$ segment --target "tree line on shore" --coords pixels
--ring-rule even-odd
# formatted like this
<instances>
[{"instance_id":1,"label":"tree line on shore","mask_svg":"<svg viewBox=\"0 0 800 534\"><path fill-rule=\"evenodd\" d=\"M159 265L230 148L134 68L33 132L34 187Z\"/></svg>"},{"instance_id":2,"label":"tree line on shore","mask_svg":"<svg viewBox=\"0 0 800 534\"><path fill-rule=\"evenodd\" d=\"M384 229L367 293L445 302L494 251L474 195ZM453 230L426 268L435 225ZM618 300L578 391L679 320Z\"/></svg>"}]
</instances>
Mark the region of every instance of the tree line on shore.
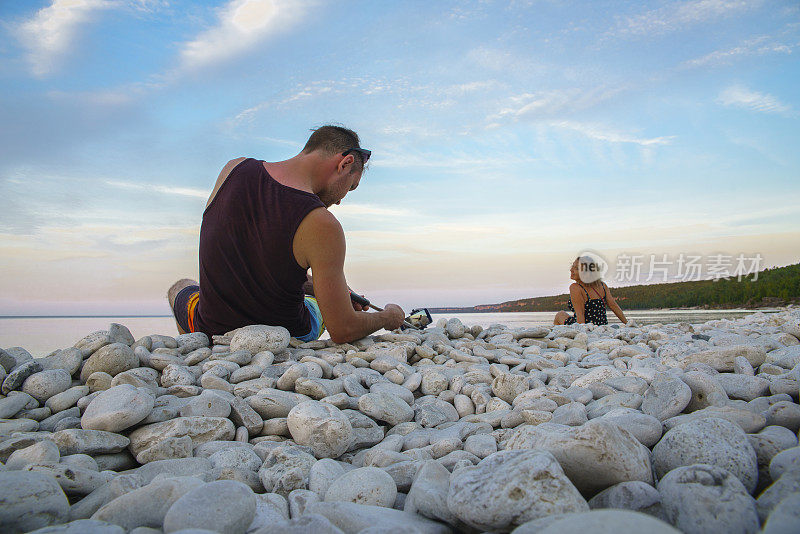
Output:
<instances>
[{"instance_id":1,"label":"tree line on shore","mask_svg":"<svg viewBox=\"0 0 800 534\"><path fill-rule=\"evenodd\" d=\"M757 273L745 276L740 281L736 278L637 285L612 288L614 297L623 309L694 308L708 309L773 307L800 303L800 263L791 265L766 269ZM507 312L556 311L566 309L569 295L565 293L560 295L520 299L496 304L489 304L460 308L430 308L432 313Z\"/></svg>"}]
</instances>

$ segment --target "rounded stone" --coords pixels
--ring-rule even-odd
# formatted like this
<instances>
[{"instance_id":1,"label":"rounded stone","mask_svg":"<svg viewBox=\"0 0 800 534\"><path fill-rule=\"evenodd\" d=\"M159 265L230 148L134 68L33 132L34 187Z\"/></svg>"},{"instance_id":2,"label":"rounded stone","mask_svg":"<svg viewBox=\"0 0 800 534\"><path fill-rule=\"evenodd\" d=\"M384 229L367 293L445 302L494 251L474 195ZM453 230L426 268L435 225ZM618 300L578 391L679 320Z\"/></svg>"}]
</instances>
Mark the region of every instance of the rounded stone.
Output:
<instances>
[{"instance_id":1,"label":"rounded stone","mask_svg":"<svg viewBox=\"0 0 800 534\"><path fill-rule=\"evenodd\" d=\"M81 427L85 429L100 430L111 432L119 432L138 424L148 416L154 407L155 399L151 393L145 388L138 388L128 384L124 384L109 388L98 395L89 403L81 418Z\"/></svg>"},{"instance_id":2,"label":"rounded stone","mask_svg":"<svg viewBox=\"0 0 800 534\"><path fill-rule=\"evenodd\" d=\"M787 471L792 470L800 470L800 447L795 447L786 449L774 455L769 463L769 473L773 480L776 480Z\"/></svg>"},{"instance_id":3,"label":"rounded stone","mask_svg":"<svg viewBox=\"0 0 800 534\"><path fill-rule=\"evenodd\" d=\"M325 502L351 502L373 506L392 507L395 501L397 494L396 484L390 475L382 469L375 467L362 467L347 472L334 480L327 490L325 496Z\"/></svg>"},{"instance_id":4,"label":"rounded stone","mask_svg":"<svg viewBox=\"0 0 800 534\"><path fill-rule=\"evenodd\" d=\"M591 509L601 509L608 508L633 510L656 515L660 507L661 498L659 492L652 485L639 481L631 481L617 484L606 489L594 496L588 503Z\"/></svg>"},{"instance_id":5,"label":"rounded stone","mask_svg":"<svg viewBox=\"0 0 800 534\"><path fill-rule=\"evenodd\" d=\"M139 367L139 359L128 345L121 343L113 343L102 347L92 354L85 362L80 376L82 381L86 381L93 372L104 372L113 377L122 372Z\"/></svg>"},{"instance_id":6,"label":"rounded stone","mask_svg":"<svg viewBox=\"0 0 800 534\"><path fill-rule=\"evenodd\" d=\"M377 392L363 395L358 399L358 408L364 414L378 421L384 421L393 426L402 423L414 420L414 411L406 402L399 398L384 392Z\"/></svg>"},{"instance_id":7,"label":"rounded stone","mask_svg":"<svg viewBox=\"0 0 800 534\"><path fill-rule=\"evenodd\" d=\"M276 354L282 351L288 346L290 339L289 331L285 328L279 326L251 325L237 329L231 339L230 346L230 351L234 352L242 350L247 350L252 354L256 354L263 351L269 351Z\"/></svg>"},{"instance_id":8,"label":"rounded stone","mask_svg":"<svg viewBox=\"0 0 800 534\"><path fill-rule=\"evenodd\" d=\"M72 381L69 372L63 369L52 369L33 374L26 379L23 384L22 390L30 395L42 404L53 396L63 392L70 388Z\"/></svg>"},{"instance_id":9,"label":"rounded stone","mask_svg":"<svg viewBox=\"0 0 800 534\"><path fill-rule=\"evenodd\" d=\"M536 534L585 534L589 532L593 534L617 534L625 532L631 532L653 534L680 534L680 532L666 523L656 518L642 513L624 510L597 510L584 513L567 514L560 518L556 518L541 530L536 530ZM521 528L514 531L515 534L533 534L534 530L525 530Z\"/></svg>"},{"instance_id":10,"label":"rounded stone","mask_svg":"<svg viewBox=\"0 0 800 534\"><path fill-rule=\"evenodd\" d=\"M448 509L462 521L477 529L496 531L506 531L527 521L554 514L589 510L586 501L568 479L554 457L549 452L537 450L504 450L491 455L474 466L457 469L451 475L447 501Z\"/></svg>"},{"instance_id":11,"label":"rounded stone","mask_svg":"<svg viewBox=\"0 0 800 534\"><path fill-rule=\"evenodd\" d=\"M743 430L738 426L723 419L709 417L685 423L673 428L666 433L653 449L653 462L656 474L660 478L677 467L699 464L708 464L725 469L741 480L749 493L754 490L757 481L758 471L756 454Z\"/></svg>"},{"instance_id":12,"label":"rounded stone","mask_svg":"<svg viewBox=\"0 0 800 534\"><path fill-rule=\"evenodd\" d=\"M652 484L653 478L650 455L650 451L645 447L628 431L600 418L591 420L582 426L575 427L546 423L536 426L520 426L506 442L506 449L541 449L549 451L558 461L571 481L580 491L591 495L620 482L636 480Z\"/></svg>"},{"instance_id":13,"label":"rounded stone","mask_svg":"<svg viewBox=\"0 0 800 534\"><path fill-rule=\"evenodd\" d=\"M619 408L608 412L600 418L627 430L638 440L645 446L649 448L653 446L658 442L662 435L662 423L655 417L642 413L637 410L628 408Z\"/></svg>"},{"instance_id":14,"label":"rounded stone","mask_svg":"<svg viewBox=\"0 0 800 534\"><path fill-rule=\"evenodd\" d=\"M69 503L63 490L53 477L43 473L23 471L1 471L0 476L0 531L11 533L20 533L27 532L51 525L63 523L69 519Z\"/></svg>"},{"instance_id":15,"label":"rounded stone","mask_svg":"<svg viewBox=\"0 0 800 534\"><path fill-rule=\"evenodd\" d=\"M755 502L739 479L726 470L712 465L698 464L676 468L666 474L659 482L657 488L661 498L661 507L664 518L684 533L724 532L734 534L754 534L759 531L759 520Z\"/></svg>"},{"instance_id":16,"label":"rounded stone","mask_svg":"<svg viewBox=\"0 0 800 534\"><path fill-rule=\"evenodd\" d=\"M198 528L229 534L244 534L252 522L256 512L256 497L252 490L243 483L229 480L222 480L208 483L191 490L174 502L165 515L163 529L167 534L185 529Z\"/></svg>"},{"instance_id":17,"label":"rounded stone","mask_svg":"<svg viewBox=\"0 0 800 534\"><path fill-rule=\"evenodd\" d=\"M336 461L331 459L321 459L313 464L309 473L309 481L308 486L310 490L318 494L323 499L332 482L345 473L344 467Z\"/></svg>"},{"instance_id":18,"label":"rounded stone","mask_svg":"<svg viewBox=\"0 0 800 534\"><path fill-rule=\"evenodd\" d=\"M661 373L656 376L644 394L641 411L662 421L681 413L691 400L692 392L688 385L680 379L668 373Z\"/></svg>"},{"instance_id":19,"label":"rounded stone","mask_svg":"<svg viewBox=\"0 0 800 534\"><path fill-rule=\"evenodd\" d=\"M354 438L353 428L348 417L340 410L332 405L316 401L306 401L297 405L290 410L287 419L287 424L292 437L296 443L310 447L314 455L318 458L337 458L346 452Z\"/></svg>"}]
</instances>

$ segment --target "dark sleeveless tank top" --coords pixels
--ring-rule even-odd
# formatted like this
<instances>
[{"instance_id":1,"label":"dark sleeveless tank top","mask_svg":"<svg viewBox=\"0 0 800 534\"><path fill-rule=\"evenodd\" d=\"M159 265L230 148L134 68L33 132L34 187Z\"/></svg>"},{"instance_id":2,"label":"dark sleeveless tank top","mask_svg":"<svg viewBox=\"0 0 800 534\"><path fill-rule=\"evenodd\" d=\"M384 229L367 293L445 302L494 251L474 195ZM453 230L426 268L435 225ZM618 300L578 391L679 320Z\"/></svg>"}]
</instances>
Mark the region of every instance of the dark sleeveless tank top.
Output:
<instances>
[{"instance_id":1,"label":"dark sleeveless tank top","mask_svg":"<svg viewBox=\"0 0 800 534\"><path fill-rule=\"evenodd\" d=\"M246 325L261 324L286 327L292 336L305 336L311 329L310 315L304 304L303 283L307 280L306 271L297 264L293 252L293 238L300 223L311 211L325 205L316 195L283 185L272 178L259 160L245 159L232 170L203 214L199 247L199 300L195 314L195 329L210 335L221 334Z\"/></svg>"}]
</instances>

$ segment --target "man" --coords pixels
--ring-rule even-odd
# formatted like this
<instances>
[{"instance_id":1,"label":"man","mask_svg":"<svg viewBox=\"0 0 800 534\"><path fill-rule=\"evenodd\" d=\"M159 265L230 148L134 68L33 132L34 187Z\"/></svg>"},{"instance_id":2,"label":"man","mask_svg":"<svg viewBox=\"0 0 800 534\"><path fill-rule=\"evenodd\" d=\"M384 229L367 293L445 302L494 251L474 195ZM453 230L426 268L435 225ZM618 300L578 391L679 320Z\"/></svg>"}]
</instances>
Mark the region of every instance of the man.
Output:
<instances>
[{"instance_id":1,"label":"man","mask_svg":"<svg viewBox=\"0 0 800 534\"><path fill-rule=\"evenodd\" d=\"M176 282L167 293L180 333L199 331L209 335L220 334L250 324L265 324L286 327L293 337L306 341L318 338L327 327L333 341L339 343L351 342L382 328L392 330L400 327L404 318L403 310L397 305L387 304L383 312L368 313L351 301L344 274L345 238L341 225L327 208L340 202L348 192L356 189L371 152L361 148L357 133L343 127L327 125L314 130L302 151L291 159L273 163L247 158L233 159L224 166L208 201L203 217L200 235L199 260L200 283L186 279ZM313 282L307 274L309 268L313 274Z\"/></svg>"}]
</instances>

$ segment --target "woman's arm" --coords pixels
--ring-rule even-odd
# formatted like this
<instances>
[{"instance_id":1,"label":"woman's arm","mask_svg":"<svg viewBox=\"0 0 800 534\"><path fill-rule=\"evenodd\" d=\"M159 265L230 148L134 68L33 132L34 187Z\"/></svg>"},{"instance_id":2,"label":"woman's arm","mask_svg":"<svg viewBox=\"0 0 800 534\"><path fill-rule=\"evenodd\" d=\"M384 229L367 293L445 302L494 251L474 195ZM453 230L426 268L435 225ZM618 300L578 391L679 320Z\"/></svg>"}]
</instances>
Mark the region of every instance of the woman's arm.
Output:
<instances>
[{"instance_id":1,"label":"woman's arm","mask_svg":"<svg viewBox=\"0 0 800 534\"><path fill-rule=\"evenodd\" d=\"M606 291L606 301L608 306L615 314L622 323L626 323L628 322L622 310L615 300L607 285L604 284Z\"/></svg>"},{"instance_id":2,"label":"woman's arm","mask_svg":"<svg viewBox=\"0 0 800 534\"><path fill-rule=\"evenodd\" d=\"M585 313L586 298L582 290L577 283L573 283L570 287L570 297L575 311L576 321L577 323L586 324Z\"/></svg>"}]
</instances>

